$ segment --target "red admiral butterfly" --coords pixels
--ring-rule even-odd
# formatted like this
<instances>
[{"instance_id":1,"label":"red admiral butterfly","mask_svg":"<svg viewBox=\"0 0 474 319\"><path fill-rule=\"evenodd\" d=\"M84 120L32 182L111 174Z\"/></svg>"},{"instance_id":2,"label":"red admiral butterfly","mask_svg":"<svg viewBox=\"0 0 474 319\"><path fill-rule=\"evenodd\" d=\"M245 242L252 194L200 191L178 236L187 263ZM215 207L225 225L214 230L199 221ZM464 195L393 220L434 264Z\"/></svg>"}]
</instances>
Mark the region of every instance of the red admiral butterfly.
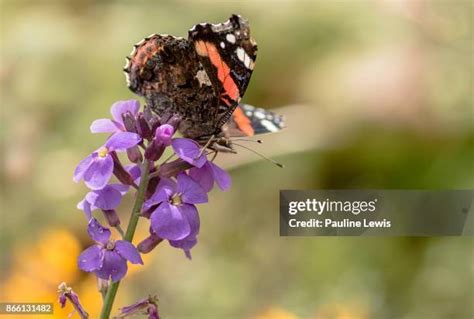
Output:
<instances>
[{"instance_id":1,"label":"red admiral butterfly","mask_svg":"<svg viewBox=\"0 0 474 319\"><path fill-rule=\"evenodd\" d=\"M124 69L128 86L133 92L144 97L149 107L160 116L178 113L182 118L179 129L183 136L194 139L202 144L214 139L210 147L216 149L218 145L231 150L231 145L227 138L234 136L245 136L278 131L284 127L282 117L266 110L239 103L247 88L255 64L257 45L251 37L248 22L238 15L232 15L227 22L219 24L200 23L189 29L188 39L166 35L151 35L135 45Z\"/></svg>"}]
</instances>

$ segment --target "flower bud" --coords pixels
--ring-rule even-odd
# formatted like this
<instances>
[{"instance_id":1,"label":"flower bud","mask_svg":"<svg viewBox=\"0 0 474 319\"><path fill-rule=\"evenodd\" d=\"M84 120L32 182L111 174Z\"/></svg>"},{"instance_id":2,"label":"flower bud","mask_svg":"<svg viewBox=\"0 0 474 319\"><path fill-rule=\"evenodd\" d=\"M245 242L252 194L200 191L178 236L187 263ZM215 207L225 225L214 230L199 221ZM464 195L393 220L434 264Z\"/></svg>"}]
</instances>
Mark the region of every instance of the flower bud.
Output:
<instances>
[{"instance_id":1,"label":"flower bud","mask_svg":"<svg viewBox=\"0 0 474 319\"><path fill-rule=\"evenodd\" d=\"M138 251L144 254L151 252L163 239L159 238L156 234L152 233L151 233L149 237L145 238L142 242L139 243L137 247Z\"/></svg>"},{"instance_id":2,"label":"flower bud","mask_svg":"<svg viewBox=\"0 0 474 319\"><path fill-rule=\"evenodd\" d=\"M59 299L59 303L61 306L61 308L64 308L66 304L67 300L66 296L64 295L66 294L60 294Z\"/></svg>"},{"instance_id":3,"label":"flower bud","mask_svg":"<svg viewBox=\"0 0 474 319\"><path fill-rule=\"evenodd\" d=\"M143 158L143 157L138 146L134 146L134 147L127 149L127 155L130 161L134 163L138 163L142 162Z\"/></svg>"},{"instance_id":4,"label":"flower bud","mask_svg":"<svg viewBox=\"0 0 474 319\"><path fill-rule=\"evenodd\" d=\"M87 312L83 307L80 302L78 295L72 290L72 288L67 286L66 283L62 282L58 287L59 298L59 302L61 306L61 308L64 308L68 299L72 305L77 312L81 319L87 319L89 318L89 314Z\"/></svg>"},{"instance_id":5,"label":"flower bud","mask_svg":"<svg viewBox=\"0 0 474 319\"><path fill-rule=\"evenodd\" d=\"M117 152L111 152L110 155L111 155L114 162L114 164L113 173L122 184L129 185L133 185L134 183L133 177L127 172L121 163L116 153Z\"/></svg>"},{"instance_id":6,"label":"flower bud","mask_svg":"<svg viewBox=\"0 0 474 319\"><path fill-rule=\"evenodd\" d=\"M151 302L148 306L148 319L160 319L158 312L158 308L156 304L152 303Z\"/></svg>"},{"instance_id":7,"label":"flower bud","mask_svg":"<svg viewBox=\"0 0 474 319\"><path fill-rule=\"evenodd\" d=\"M120 308L120 313L116 318L128 318L137 315L143 314L147 314L149 319L159 319L158 308L157 306L158 300L156 296L150 296L140 300L129 306L124 307Z\"/></svg>"},{"instance_id":8,"label":"flower bud","mask_svg":"<svg viewBox=\"0 0 474 319\"><path fill-rule=\"evenodd\" d=\"M128 132L137 133L136 125L136 121L132 113L128 111L122 114L122 119L125 127Z\"/></svg>"},{"instance_id":9,"label":"flower bud","mask_svg":"<svg viewBox=\"0 0 474 319\"><path fill-rule=\"evenodd\" d=\"M175 114L174 115L170 117L166 123L167 124L171 125L174 128L175 132L178 128L180 121L181 121L181 117L179 115Z\"/></svg>"},{"instance_id":10,"label":"flower bud","mask_svg":"<svg viewBox=\"0 0 474 319\"><path fill-rule=\"evenodd\" d=\"M163 124L156 129L155 134L155 139L159 141L161 141L168 147L171 143L171 139L175 131L174 127L172 125L168 124Z\"/></svg>"},{"instance_id":11,"label":"flower bud","mask_svg":"<svg viewBox=\"0 0 474 319\"><path fill-rule=\"evenodd\" d=\"M159 169L159 176L167 178L171 177L176 176L181 172L193 167L194 166L180 159L177 159L177 160L161 165Z\"/></svg>"},{"instance_id":12,"label":"flower bud","mask_svg":"<svg viewBox=\"0 0 474 319\"><path fill-rule=\"evenodd\" d=\"M151 143L150 143L145 151L145 156L148 160L155 161L159 159L162 155L166 147L171 144L171 139L175 131L172 125L167 124L163 124L156 128L155 135Z\"/></svg>"},{"instance_id":13,"label":"flower bud","mask_svg":"<svg viewBox=\"0 0 474 319\"><path fill-rule=\"evenodd\" d=\"M107 220L108 224L113 227L120 225L120 221L119 217L116 212L116 211L112 209L113 210L102 210L102 211L104 215Z\"/></svg>"},{"instance_id":14,"label":"flower bud","mask_svg":"<svg viewBox=\"0 0 474 319\"><path fill-rule=\"evenodd\" d=\"M138 132L141 136L142 138L150 140L153 136L151 128L148 121L143 113L139 113L137 117L137 126Z\"/></svg>"},{"instance_id":15,"label":"flower bud","mask_svg":"<svg viewBox=\"0 0 474 319\"><path fill-rule=\"evenodd\" d=\"M145 151L144 155L147 160L154 161L158 160L162 155L166 147L166 145L162 142L155 139L153 139L148 146Z\"/></svg>"}]
</instances>

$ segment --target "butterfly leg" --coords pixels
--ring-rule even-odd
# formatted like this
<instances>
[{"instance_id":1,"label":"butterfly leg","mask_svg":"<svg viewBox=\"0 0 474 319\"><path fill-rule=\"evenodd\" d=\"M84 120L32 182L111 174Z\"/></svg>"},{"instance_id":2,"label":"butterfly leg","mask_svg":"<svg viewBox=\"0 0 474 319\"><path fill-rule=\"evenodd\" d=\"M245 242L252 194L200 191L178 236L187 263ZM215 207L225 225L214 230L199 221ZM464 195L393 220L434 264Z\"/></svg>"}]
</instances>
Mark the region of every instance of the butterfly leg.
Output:
<instances>
[{"instance_id":1,"label":"butterfly leg","mask_svg":"<svg viewBox=\"0 0 474 319\"><path fill-rule=\"evenodd\" d=\"M202 156L202 155L207 148L209 148L209 146L213 143L215 139L215 135L211 135L207 140L203 147L202 147L200 152L196 158L196 159Z\"/></svg>"}]
</instances>

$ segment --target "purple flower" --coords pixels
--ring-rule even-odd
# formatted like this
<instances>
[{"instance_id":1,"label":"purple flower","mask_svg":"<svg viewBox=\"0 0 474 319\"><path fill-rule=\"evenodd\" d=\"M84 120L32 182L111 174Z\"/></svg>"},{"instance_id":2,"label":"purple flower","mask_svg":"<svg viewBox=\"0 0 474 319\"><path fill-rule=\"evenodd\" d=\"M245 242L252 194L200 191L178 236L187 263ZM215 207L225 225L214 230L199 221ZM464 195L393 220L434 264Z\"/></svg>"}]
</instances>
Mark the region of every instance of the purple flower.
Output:
<instances>
[{"instance_id":1,"label":"purple flower","mask_svg":"<svg viewBox=\"0 0 474 319\"><path fill-rule=\"evenodd\" d=\"M191 255L190 251L197 243L197 241L196 234L191 234L185 238L181 240L175 241L169 241L170 245L176 248L180 248L184 251L185 255L188 259L191 259Z\"/></svg>"},{"instance_id":2,"label":"purple flower","mask_svg":"<svg viewBox=\"0 0 474 319\"><path fill-rule=\"evenodd\" d=\"M180 173L177 177L177 184L174 180L165 178L161 179L155 193L144 204L143 210L146 211L154 206L158 205L151 214L151 227L155 234L161 238L173 241L178 241L190 237L195 237L199 231L199 217L198 212L194 204L205 203L208 201L207 194L198 183L184 173Z\"/></svg>"},{"instance_id":3,"label":"purple flower","mask_svg":"<svg viewBox=\"0 0 474 319\"><path fill-rule=\"evenodd\" d=\"M231 179L228 173L224 170L210 161L206 161L206 163L200 168L194 167L189 170L189 174L194 180L198 182L205 191L208 192L213 188L215 182L221 190L225 191L229 189L231 185Z\"/></svg>"},{"instance_id":4,"label":"purple flower","mask_svg":"<svg viewBox=\"0 0 474 319\"><path fill-rule=\"evenodd\" d=\"M202 152L201 148L198 143L191 139L183 138L176 138L172 140L172 146L174 150L178 157L192 165L196 167L200 168L207 162L206 156Z\"/></svg>"},{"instance_id":5,"label":"purple flower","mask_svg":"<svg viewBox=\"0 0 474 319\"><path fill-rule=\"evenodd\" d=\"M140 107L138 100L128 100L126 101L118 101L113 104L111 108L112 119L99 119L94 121L91 125L90 129L92 133L114 133L123 132L127 131L124 124L122 116L129 111L134 117L136 115Z\"/></svg>"},{"instance_id":6,"label":"purple flower","mask_svg":"<svg viewBox=\"0 0 474 319\"><path fill-rule=\"evenodd\" d=\"M149 298L145 298L140 300L129 306L124 307L120 309L120 314L115 318L124 318L129 317L140 314L147 314L149 319L159 319L157 303L159 302L156 296L150 296Z\"/></svg>"},{"instance_id":7,"label":"purple flower","mask_svg":"<svg viewBox=\"0 0 474 319\"><path fill-rule=\"evenodd\" d=\"M61 308L65 308L67 300L69 300L78 314L81 318L81 319L85 319L89 318L89 314L87 312L81 304L78 296L72 289L72 288L67 286L66 283L62 282L58 287L59 299L59 301Z\"/></svg>"},{"instance_id":8,"label":"purple flower","mask_svg":"<svg viewBox=\"0 0 474 319\"><path fill-rule=\"evenodd\" d=\"M160 141L165 145L167 146L171 145L171 139L174 133L174 127L168 124L163 124L156 129L155 136L155 140Z\"/></svg>"},{"instance_id":9,"label":"purple flower","mask_svg":"<svg viewBox=\"0 0 474 319\"><path fill-rule=\"evenodd\" d=\"M111 233L109 229L104 227L94 218L89 221L88 228L88 232L90 236L97 244L91 246L82 252L78 259L78 265L81 270L88 272L94 272L100 278L106 280L110 278L115 282L121 280L125 275L127 271L127 260L134 264L143 264L141 257L136 248L130 242L122 240L115 241L111 240Z\"/></svg>"},{"instance_id":10,"label":"purple flower","mask_svg":"<svg viewBox=\"0 0 474 319\"><path fill-rule=\"evenodd\" d=\"M115 210L119 205L123 196L128 192L130 186L119 184L110 184L99 190L93 190L86 194L85 198L80 202L78 203L77 207L82 210L83 210L85 214L88 221L91 219L93 210L100 209L103 211L111 226L115 226L120 224L118 217L115 212Z\"/></svg>"},{"instance_id":11,"label":"purple flower","mask_svg":"<svg viewBox=\"0 0 474 319\"><path fill-rule=\"evenodd\" d=\"M165 148L171 144L171 139L174 133L174 127L168 124L163 124L156 129L155 135L153 139L148 146L145 152L145 158L154 161L158 160L164 152Z\"/></svg>"},{"instance_id":12,"label":"purple flower","mask_svg":"<svg viewBox=\"0 0 474 319\"><path fill-rule=\"evenodd\" d=\"M91 154L79 163L74 172L74 181L78 182L82 179L84 180L86 185L91 189L95 190L104 188L112 176L114 167L114 162L110 152L118 151L117 152L123 151L138 144L141 140L140 136L137 133L121 132L113 135L106 143L106 144Z\"/></svg>"}]
</instances>

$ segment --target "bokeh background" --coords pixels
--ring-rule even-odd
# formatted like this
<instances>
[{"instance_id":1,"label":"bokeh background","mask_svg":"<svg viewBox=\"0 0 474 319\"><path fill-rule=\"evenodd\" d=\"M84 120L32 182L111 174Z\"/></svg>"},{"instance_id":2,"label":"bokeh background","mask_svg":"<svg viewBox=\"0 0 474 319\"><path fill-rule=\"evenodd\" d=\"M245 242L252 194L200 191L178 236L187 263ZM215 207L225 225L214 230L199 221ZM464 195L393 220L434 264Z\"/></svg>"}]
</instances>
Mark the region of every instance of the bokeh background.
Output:
<instances>
[{"instance_id":1,"label":"bokeh background","mask_svg":"<svg viewBox=\"0 0 474 319\"><path fill-rule=\"evenodd\" d=\"M121 69L133 43L152 33L166 33L184 37L195 22L224 22L231 13L239 13L248 19L259 46L257 65L244 102L277 110L287 116L287 130L264 138L264 144L253 147L287 165L283 170L247 152L219 157L218 162L229 169L234 180L231 192L212 192L210 203L201 207L202 226L198 246L193 249L193 261L186 260L182 252L164 243L145 258L145 267L133 267L120 289L115 309L150 294L159 296L160 313L166 318L406 318L473 318L473 237L429 238L285 238L279 236L278 199L280 189L341 188L472 188L474 184L473 49L473 4L468 1L235 1L40 1L2 0L1 5L1 138L0 301L32 302L37 301L55 302L57 285L64 280L78 292L92 318L97 318L101 303L93 275L76 270L76 259L80 251L92 243L85 233L86 221L75 205L86 194L85 186L71 182L73 169L84 156L101 144L105 137L88 133L92 120L109 116L109 106L116 100L135 98L126 87ZM132 203L130 197L125 200L121 214L125 222ZM57 304L54 318L66 318L72 308L61 310ZM136 237L138 241L146 236L146 227L141 227Z\"/></svg>"}]
</instances>

